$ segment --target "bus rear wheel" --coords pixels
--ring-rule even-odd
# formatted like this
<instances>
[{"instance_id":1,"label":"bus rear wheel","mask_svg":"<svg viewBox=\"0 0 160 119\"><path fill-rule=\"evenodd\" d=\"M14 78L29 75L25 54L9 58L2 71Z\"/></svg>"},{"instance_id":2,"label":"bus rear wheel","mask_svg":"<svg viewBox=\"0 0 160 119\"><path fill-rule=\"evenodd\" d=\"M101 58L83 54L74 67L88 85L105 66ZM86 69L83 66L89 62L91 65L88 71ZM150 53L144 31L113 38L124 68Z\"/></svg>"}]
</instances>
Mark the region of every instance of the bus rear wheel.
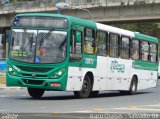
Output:
<instances>
[{"instance_id":1,"label":"bus rear wheel","mask_svg":"<svg viewBox=\"0 0 160 119\"><path fill-rule=\"evenodd\" d=\"M93 91L90 93L90 97L94 97L98 96L99 92L100 91Z\"/></svg>"},{"instance_id":2,"label":"bus rear wheel","mask_svg":"<svg viewBox=\"0 0 160 119\"><path fill-rule=\"evenodd\" d=\"M91 81L89 76L85 76L82 87L83 88L79 91L74 91L74 95L79 98L88 98L89 97L91 92L91 86L92 88L91 83Z\"/></svg>"},{"instance_id":3,"label":"bus rear wheel","mask_svg":"<svg viewBox=\"0 0 160 119\"><path fill-rule=\"evenodd\" d=\"M136 93L137 89L137 81L135 77L133 77L130 85L130 90L129 88L128 94L133 95Z\"/></svg>"},{"instance_id":4,"label":"bus rear wheel","mask_svg":"<svg viewBox=\"0 0 160 119\"><path fill-rule=\"evenodd\" d=\"M46 90L35 88L29 88L28 86L28 92L29 94L32 98L37 99L41 98L45 91Z\"/></svg>"}]
</instances>

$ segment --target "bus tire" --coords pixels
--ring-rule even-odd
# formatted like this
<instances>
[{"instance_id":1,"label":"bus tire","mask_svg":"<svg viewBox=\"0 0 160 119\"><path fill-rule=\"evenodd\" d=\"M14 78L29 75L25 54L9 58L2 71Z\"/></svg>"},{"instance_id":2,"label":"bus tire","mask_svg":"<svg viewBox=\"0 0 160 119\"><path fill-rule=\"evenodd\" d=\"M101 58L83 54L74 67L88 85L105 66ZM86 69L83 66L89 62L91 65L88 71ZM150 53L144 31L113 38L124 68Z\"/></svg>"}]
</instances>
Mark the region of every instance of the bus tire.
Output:
<instances>
[{"instance_id":1,"label":"bus tire","mask_svg":"<svg viewBox=\"0 0 160 119\"><path fill-rule=\"evenodd\" d=\"M92 87L90 77L87 75L86 75L83 82L82 89L79 91L74 91L74 93L75 97L80 98L88 98L90 95Z\"/></svg>"},{"instance_id":2,"label":"bus tire","mask_svg":"<svg viewBox=\"0 0 160 119\"><path fill-rule=\"evenodd\" d=\"M129 93L126 91L120 91L120 94L123 95L127 95Z\"/></svg>"},{"instance_id":3,"label":"bus tire","mask_svg":"<svg viewBox=\"0 0 160 119\"><path fill-rule=\"evenodd\" d=\"M35 99L37 99L41 98L45 91L46 90L35 88L29 88L28 86L27 90L28 88L28 92L31 97Z\"/></svg>"},{"instance_id":4,"label":"bus tire","mask_svg":"<svg viewBox=\"0 0 160 119\"><path fill-rule=\"evenodd\" d=\"M93 91L90 93L90 97L96 97L98 95L99 91Z\"/></svg>"},{"instance_id":5,"label":"bus tire","mask_svg":"<svg viewBox=\"0 0 160 119\"><path fill-rule=\"evenodd\" d=\"M137 89L137 81L135 75L132 79L130 86L130 88L128 92L129 95L134 95L136 93Z\"/></svg>"}]
</instances>

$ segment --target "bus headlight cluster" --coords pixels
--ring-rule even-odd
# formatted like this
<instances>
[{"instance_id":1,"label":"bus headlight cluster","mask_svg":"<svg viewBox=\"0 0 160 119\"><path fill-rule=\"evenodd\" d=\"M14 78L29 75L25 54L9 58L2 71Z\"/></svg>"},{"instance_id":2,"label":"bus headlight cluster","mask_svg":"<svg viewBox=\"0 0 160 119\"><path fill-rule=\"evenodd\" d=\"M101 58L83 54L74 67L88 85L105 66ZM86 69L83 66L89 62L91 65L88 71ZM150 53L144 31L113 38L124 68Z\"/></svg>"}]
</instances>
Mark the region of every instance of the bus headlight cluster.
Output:
<instances>
[{"instance_id":1,"label":"bus headlight cluster","mask_svg":"<svg viewBox=\"0 0 160 119\"><path fill-rule=\"evenodd\" d=\"M8 72L10 72L14 71L13 70L10 66L8 70L10 71Z\"/></svg>"},{"instance_id":2,"label":"bus headlight cluster","mask_svg":"<svg viewBox=\"0 0 160 119\"><path fill-rule=\"evenodd\" d=\"M8 70L9 74L10 74L14 76L16 76L16 73L12 67L8 66Z\"/></svg>"},{"instance_id":3,"label":"bus headlight cluster","mask_svg":"<svg viewBox=\"0 0 160 119\"><path fill-rule=\"evenodd\" d=\"M53 78L58 78L62 76L65 72L65 69L63 67L62 69L58 71L53 74Z\"/></svg>"}]
</instances>

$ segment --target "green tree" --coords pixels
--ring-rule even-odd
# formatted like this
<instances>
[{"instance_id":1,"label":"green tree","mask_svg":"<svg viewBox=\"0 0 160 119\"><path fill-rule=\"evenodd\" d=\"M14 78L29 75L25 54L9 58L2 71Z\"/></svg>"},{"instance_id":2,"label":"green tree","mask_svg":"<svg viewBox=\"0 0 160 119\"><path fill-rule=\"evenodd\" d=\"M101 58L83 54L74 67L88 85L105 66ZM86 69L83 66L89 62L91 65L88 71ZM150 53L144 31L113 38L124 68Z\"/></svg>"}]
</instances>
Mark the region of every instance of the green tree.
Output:
<instances>
[{"instance_id":1,"label":"green tree","mask_svg":"<svg viewBox=\"0 0 160 119\"><path fill-rule=\"evenodd\" d=\"M124 29L129 30L136 32L139 32L144 34L148 34L149 35L148 33L150 33L148 32L154 30L158 28L158 24L156 23L133 23L131 24L115 24L114 26Z\"/></svg>"}]
</instances>

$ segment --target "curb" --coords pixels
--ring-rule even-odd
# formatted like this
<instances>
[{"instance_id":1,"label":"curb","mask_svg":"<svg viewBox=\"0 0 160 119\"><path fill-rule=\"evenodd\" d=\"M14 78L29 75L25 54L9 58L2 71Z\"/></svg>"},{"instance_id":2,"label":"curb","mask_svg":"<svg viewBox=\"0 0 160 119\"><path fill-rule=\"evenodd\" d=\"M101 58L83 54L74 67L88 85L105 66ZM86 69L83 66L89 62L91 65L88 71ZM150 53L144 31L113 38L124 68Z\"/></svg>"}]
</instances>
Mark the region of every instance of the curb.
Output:
<instances>
[{"instance_id":1,"label":"curb","mask_svg":"<svg viewBox=\"0 0 160 119\"><path fill-rule=\"evenodd\" d=\"M4 84L0 84L0 90L13 90L11 89L17 90L21 90L25 88L21 87L8 87Z\"/></svg>"},{"instance_id":2,"label":"curb","mask_svg":"<svg viewBox=\"0 0 160 119\"><path fill-rule=\"evenodd\" d=\"M0 89L5 89L6 87L6 85L4 84L0 84Z\"/></svg>"}]
</instances>

